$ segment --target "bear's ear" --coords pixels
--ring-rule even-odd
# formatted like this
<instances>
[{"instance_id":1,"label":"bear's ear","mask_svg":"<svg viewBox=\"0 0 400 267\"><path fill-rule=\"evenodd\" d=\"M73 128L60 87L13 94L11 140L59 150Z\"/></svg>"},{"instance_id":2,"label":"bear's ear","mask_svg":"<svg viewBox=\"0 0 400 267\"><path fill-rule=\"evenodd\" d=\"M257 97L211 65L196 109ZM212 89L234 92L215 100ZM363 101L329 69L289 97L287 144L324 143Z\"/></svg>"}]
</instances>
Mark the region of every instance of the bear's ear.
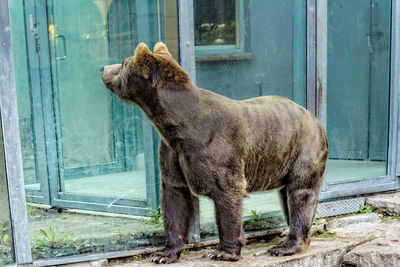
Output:
<instances>
[{"instance_id":1,"label":"bear's ear","mask_svg":"<svg viewBox=\"0 0 400 267\"><path fill-rule=\"evenodd\" d=\"M134 63L139 73L143 78L148 79L153 68L155 64L156 59L155 59L153 54L149 49L146 44L142 43L140 43L137 47L135 51L134 58Z\"/></svg>"},{"instance_id":2,"label":"bear's ear","mask_svg":"<svg viewBox=\"0 0 400 267\"><path fill-rule=\"evenodd\" d=\"M162 55L166 55L172 57L166 46L163 42L158 42L154 47L153 52L154 50L154 54Z\"/></svg>"}]
</instances>

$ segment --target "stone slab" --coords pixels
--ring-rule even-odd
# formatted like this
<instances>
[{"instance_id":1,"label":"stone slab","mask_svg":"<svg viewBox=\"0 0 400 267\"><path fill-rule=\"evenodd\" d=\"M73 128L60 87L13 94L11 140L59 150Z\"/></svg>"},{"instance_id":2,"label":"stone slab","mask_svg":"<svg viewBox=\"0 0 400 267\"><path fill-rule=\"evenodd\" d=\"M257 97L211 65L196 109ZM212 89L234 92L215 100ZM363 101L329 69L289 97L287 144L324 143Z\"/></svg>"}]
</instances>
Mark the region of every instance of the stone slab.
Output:
<instances>
[{"instance_id":1,"label":"stone slab","mask_svg":"<svg viewBox=\"0 0 400 267\"><path fill-rule=\"evenodd\" d=\"M370 206L375 210L379 212L384 212L391 215L399 215L400 217L400 192L395 192L397 193L386 194L382 194L371 196L366 198L366 204Z\"/></svg>"},{"instance_id":2,"label":"stone slab","mask_svg":"<svg viewBox=\"0 0 400 267\"><path fill-rule=\"evenodd\" d=\"M363 266L367 267L372 266L400 267L400 238L397 237L393 238L379 238L358 246L353 249L343 257L343 263L356 266Z\"/></svg>"}]
</instances>

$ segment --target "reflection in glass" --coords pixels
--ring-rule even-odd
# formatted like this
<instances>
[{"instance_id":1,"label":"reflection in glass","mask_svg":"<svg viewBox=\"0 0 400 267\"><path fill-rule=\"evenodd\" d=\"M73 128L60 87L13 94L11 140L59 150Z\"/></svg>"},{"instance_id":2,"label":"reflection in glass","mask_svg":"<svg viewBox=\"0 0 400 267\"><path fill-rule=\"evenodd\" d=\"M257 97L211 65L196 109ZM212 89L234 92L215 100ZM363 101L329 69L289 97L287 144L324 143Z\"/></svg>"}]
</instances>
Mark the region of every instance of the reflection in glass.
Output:
<instances>
[{"instance_id":1,"label":"reflection in glass","mask_svg":"<svg viewBox=\"0 0 400 267\"><path fill-rule=\"evenodd\" d=\"M133 54L134 46L136 42L132 33L137 22L135 15L127 12L136 8L134 4L130 2L112 1L54 1L48 4L53 12L51 18L49 27L51 33L49 37L52 51L51 55L55 108L55 118L57 133L61 186L63 191L77 194L100 195L114 198L122 193L126 197L141 199L146 199L146 194L144 160L142 132L142 114L132 106L124 105L108 91L104 87L99 77L99 69L106 64L117 63ZM108 185L111 180L114 184L113 188ZM65 12L66 8L72 12Z\"/></svg>"},{"instance_id":2,"label":"reflection in glass","mask_svg":"<svg viewBox=\"0 0 400 267\"><path fill-rule=\"evenodd\" d=\"M195 45L236 45L237 39L237 8L238 8L236 0L222 0L212 1L194 0L194 13L195 21L194 25L195 37Z\"/></svg>"},{"instance_id":3,"label":"reflection in glass","mask_svg":"<svg viewBox=\"0 0 400 267\"><path fill-rule=\"evenodd\" d=\"M327 124L327 130L329 145L329 158L326 173L327 182L338 182L386 175L386 168L388 140L389 94L390 21L391 7L390 1L376 0L371 2L361 1L328 0L328 53Z\"/></svg>"}]
</instances>

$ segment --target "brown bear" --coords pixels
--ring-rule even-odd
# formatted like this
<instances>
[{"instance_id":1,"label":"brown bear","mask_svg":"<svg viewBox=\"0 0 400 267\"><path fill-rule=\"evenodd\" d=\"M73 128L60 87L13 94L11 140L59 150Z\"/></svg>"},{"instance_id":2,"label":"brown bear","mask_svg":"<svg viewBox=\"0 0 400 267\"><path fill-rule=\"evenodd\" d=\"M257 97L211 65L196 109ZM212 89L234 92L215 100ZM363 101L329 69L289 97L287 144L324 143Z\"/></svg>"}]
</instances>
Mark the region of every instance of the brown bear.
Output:
<instances>
[{"instance_id":1,"label":"brown bear","mask_svg":"<svg viewBox=\"0 0 400 267\"><path fill-rule=\"evenodd\" d=\"M189 76L172 57L164 43L156 43L153 54L143 42L137 46L134 56L126 59L120 64L105 66L101 77L105 86L120 98L138 105L148 117L161 136L159 151L159 164L161 172L161 194L164 225L166 232L166 246L164 250L151 255L150 260L157 263L172 263L178 261L187 239L189 225L193 216L193 196L206 196L214 201L216 221L218 227L220 243L217 250L209 255L214 260L237 261L240 257L241 248L246 244L242 226L242 198L251 192L278 189L283 211L290 229L286 241L269 249L271 255L282 256L306 251L310 242L309 234L316 210L319 192L328 155L328 145L325 131L316 118L307 110L286 98L278 96L265 96L239 101L196 87L192 82Z\"/></svg>"}]
</instances>

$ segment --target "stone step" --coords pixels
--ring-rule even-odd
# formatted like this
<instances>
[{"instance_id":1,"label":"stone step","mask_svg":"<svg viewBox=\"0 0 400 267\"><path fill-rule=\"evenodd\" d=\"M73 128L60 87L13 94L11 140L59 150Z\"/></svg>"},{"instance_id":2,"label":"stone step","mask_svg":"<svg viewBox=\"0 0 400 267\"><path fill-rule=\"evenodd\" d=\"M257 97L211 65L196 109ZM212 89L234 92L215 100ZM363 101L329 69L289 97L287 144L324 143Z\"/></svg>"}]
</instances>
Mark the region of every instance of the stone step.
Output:
<instances>
[{"instance_id":1,"label":"stone step","mask_svg":"<svg viewBox=\"0 0 400 267\"><path fill-rule=\"evenodd\" d=\"M396 193L374 195L366 198L366 205L370 205L373 210L381 213L385 213L391 216L400 216L400 192L396 192Z\"/></svg>"}]
</instances>

